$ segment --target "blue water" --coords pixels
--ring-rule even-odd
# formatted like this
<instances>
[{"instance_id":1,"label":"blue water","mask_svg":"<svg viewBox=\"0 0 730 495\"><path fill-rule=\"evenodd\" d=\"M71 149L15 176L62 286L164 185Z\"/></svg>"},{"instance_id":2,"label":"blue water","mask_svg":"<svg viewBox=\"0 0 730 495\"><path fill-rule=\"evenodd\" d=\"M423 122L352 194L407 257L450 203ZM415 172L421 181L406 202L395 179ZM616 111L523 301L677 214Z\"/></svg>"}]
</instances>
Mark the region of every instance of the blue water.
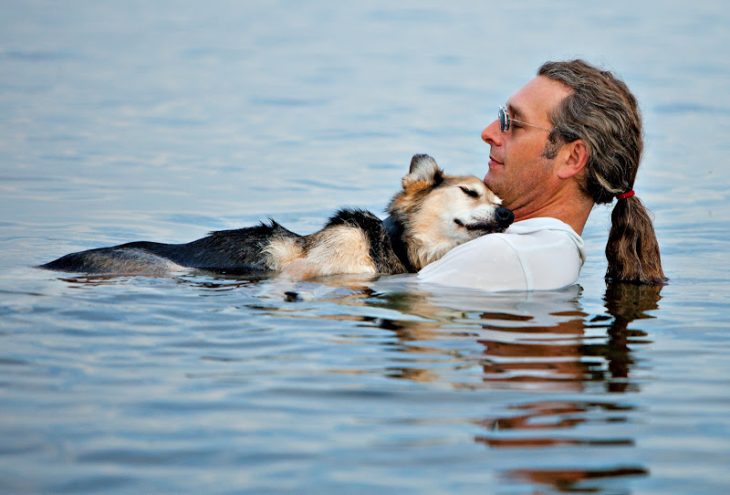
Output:
<instances>
[{"instance_id":1,"label":"blue water","mask_svg":"<svg viewBox=\"0 0 730 495\"><path fill-rule=\"evenodd\" d=\"M730 492L730 339L727 322L730 305L728 166L730 123L730 13L723 2L573 2L433 3L376 1L354 5L332 2L3 2L0 26L0 493L267 493L724 494ZM341 277L289 286L278 281L205 276L86 278L36 270L33 266L72 251L134 240L186 242L214 230L249 225L271 216L295 231L312 232L338 207L355 206L382 212L414 153L431 153L450 173L485 173L488 149L478 137L499 106L547 60L581 56L618 72L639 97L645 122L647 150L635 189L653 213L670 284L660 289L603 284L609 208L596 207L584 234L589 257L577 286L557 293L499 294L418 288L406 276L366 280Z\"/></svg>"}]
</instances>

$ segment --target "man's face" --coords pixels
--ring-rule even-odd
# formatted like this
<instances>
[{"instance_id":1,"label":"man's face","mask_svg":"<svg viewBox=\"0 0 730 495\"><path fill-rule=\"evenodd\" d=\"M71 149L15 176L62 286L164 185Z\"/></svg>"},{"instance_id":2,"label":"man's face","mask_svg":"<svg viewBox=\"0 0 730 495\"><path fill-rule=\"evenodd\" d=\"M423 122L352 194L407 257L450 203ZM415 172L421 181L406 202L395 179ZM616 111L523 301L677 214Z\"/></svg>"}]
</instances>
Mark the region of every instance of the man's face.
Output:
<instances>
[{"instance_id":1,"label":"man's face","mask_svg":"<svg viewBox=\"0 0 730 495\"><path fill-rule=\"evenodd\" d=\"M501 197L505 206L515 211L517 218L541 207L549 201L558 184L558 180L554 172L554 161L545 157L544 153L549 134L548 130L553 128L549 116L551 112L571 91L566 85L538 75L508 100L506 107L513 120L511 128L505 132L501 132L498 119L487 126L482 133L482 139L490 145L489 169L484 179L485 184ZM542 128L522 125L513 121L526 122Z\"/></svg>"}]
</instances>

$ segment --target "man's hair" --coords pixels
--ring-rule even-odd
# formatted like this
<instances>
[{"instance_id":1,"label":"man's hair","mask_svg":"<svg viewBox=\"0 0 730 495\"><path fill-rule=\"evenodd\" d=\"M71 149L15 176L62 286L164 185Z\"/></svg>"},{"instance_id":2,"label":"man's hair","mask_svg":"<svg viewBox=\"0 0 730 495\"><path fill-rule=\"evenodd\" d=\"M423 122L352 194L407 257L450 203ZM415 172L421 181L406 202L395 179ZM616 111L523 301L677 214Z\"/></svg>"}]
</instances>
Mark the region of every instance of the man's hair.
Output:
<instances>
[{"instance_id":1,"label":"man's hair","mask_svg":"<svg viewBox=\"0 0 730 495\"><path fill-rule=\"evenodd\" d=\"M587 145L589 156L580 186L596 204L610 203L617 195L632 190L640 162L643 146L641 117L636 99L625 84L610 72L601 70L581 60L547 62L540 67L537 74L567 85L572 91L554 110L550 117L554 127L545 150L545 156L554 157L561 144L581 139ZM618 200L612 211L612 224L606 248L608 263L606 279L611 280L655 284L661 284L666 280L662 269L659 248L650 216L637 196Z\"/></svg>"}]
</instances>

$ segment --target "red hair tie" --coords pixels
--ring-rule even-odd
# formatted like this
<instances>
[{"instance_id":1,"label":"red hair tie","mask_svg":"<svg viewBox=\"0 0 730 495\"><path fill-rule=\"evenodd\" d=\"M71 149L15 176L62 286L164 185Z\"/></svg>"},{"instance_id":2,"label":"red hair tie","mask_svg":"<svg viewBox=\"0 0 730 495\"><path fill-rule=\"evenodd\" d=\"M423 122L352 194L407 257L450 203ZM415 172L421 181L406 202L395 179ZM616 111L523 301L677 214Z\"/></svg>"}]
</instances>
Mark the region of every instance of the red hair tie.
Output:
<instances>
[{"instance_id":1,"label":"red hair tie","mask_svg":"<svg viewBox=\"0 0 730 495\"><path fill-rule=\"evenodd\" d=\"M622 199L626 199L634 196L635 195L635 191L632 189L626 192L618 195L615 197L620 200Z\"/></svg>"}]
</instances>

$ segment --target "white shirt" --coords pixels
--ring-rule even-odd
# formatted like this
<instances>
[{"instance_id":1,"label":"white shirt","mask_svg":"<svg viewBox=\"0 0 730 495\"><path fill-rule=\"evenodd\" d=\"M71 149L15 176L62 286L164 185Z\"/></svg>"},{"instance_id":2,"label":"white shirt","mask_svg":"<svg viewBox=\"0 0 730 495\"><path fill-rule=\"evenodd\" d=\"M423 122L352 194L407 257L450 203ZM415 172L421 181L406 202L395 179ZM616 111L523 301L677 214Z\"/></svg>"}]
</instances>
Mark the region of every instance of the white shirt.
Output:
<instances>
[{"instance_id":1,"label":"white shirt","mask_svg":"<svg viewBox=\"0 0 730 495\"><path fill-rule=\"evenodd\" d=\"M424 267L417 275L419 282L492 291L523 290L550 290L562 288L576 283L585 258L583 239L567 224L555 218L542 217L524 220L513 224L503 233L485 235L456 247L439 260Z\"/></svg>"}]
</instances>

